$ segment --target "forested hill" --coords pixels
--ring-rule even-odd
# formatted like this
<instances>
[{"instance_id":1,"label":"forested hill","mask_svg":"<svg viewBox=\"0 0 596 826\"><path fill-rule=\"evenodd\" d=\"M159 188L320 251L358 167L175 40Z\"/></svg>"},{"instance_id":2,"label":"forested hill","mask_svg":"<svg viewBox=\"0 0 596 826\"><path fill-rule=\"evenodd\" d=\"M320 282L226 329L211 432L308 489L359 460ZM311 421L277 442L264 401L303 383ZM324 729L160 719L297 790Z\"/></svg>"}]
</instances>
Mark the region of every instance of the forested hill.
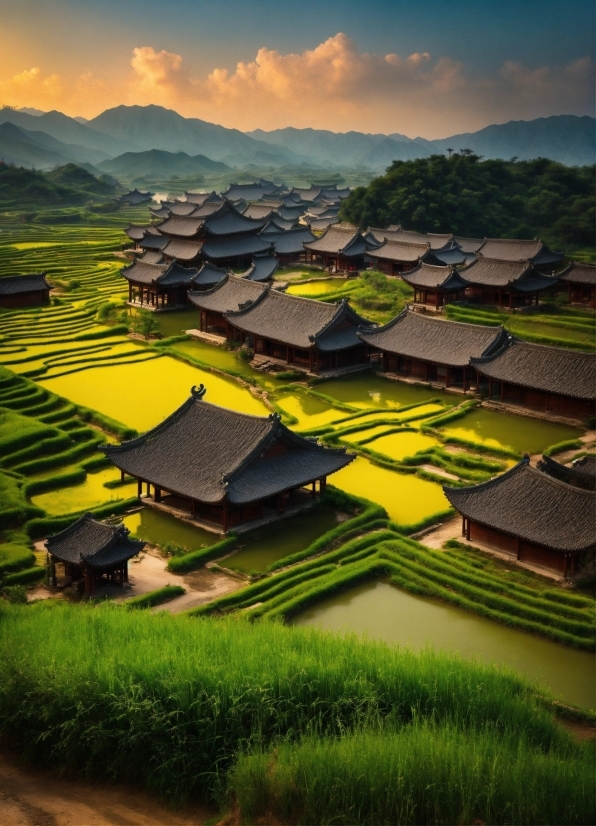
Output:
<instances>
[{"instance_id":1,"label":"forested hill","mask_svg":"<svg viewBox=\"0 0 596 826\"><path fill-rule=\"evenodd\" d=\"M595 166L571 167L542 158L530 161L483 160L468 150L406 161L394 161L383 176L373 179L369 186L356 188L342 204L341 218L364 228L368 226L384 227L390 224L401 224L404 228L425 232L445 232L474 237L538 237L556 249L594 246L596 214L594 196Z\"/></svg>"},{"instance_id":2,"label":"forested hill","mask_svg":"<svg viewBox=\"0 0 596 826\"><path fill-rule=\"evenodd\" d=\"M0 206L45 205L76 206L92 201L107 201L116 197L119 187L115 181L107 175L97 178L86 170L73 164L68 164L48 172L43 172L0 163Z\"/></svg>"}]
</instances>

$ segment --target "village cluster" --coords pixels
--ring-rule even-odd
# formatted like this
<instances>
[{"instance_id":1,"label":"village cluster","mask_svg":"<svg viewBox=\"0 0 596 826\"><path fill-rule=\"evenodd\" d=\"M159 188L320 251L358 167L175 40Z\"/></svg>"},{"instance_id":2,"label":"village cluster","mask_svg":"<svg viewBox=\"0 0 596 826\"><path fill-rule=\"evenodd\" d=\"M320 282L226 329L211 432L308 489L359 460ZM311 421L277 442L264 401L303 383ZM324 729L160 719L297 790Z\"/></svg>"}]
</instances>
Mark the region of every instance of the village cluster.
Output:
<instances>
[{"instance_id":1,"label":"village cluster","mask_svg":"<svg viewBox=\"0 0 596 826\"><path fill-rule=\"evenodd\" d=\"M190 334L215 343L235 342L250 351L255 367L301 372L305 377L346 375L376 365L389 378L430 383L461 394L479 394L486 399L515 405L535 415L584 422L594 416L596 397L596 354L520 341L500 326L483 326L446 320L441 312L446 304L464 300L511 309L534 305L564 289L570 302L596 307L596 266L565 261L563 252L553 252L539 240L462 238L448 234L421 234L393 226L363 230L338 222L340 203L349 193L336 187L284 188L263 180L253 184L232 185L225 193L186 193L184 199L165 201L150 211L158 221L124 230L133 243L134 260L120 272L128 284L128 305L157 312L197 307L197 329ZM123 475L136 478L140 497L144 483L157 503L166 497L191 514L193 520L221 533L248 529L269 513L284 514L303 498L323 493L329 476L349 464L354 456L293 433L275 414L265 418L249 416L206 403L202 386L161 424L136 439L102 448ZM445 486L445 496L462 517L462 534L563 574L573 573L594 548L596 460L587 456L569 467L546 457L535 468L527 458L488 482L459 488ZM346 299L336 304L290 295L273 276L284 267L303 263L348 279L369 268L403 280L415 290L412 304L382 327L355 312ZM138 545L121 532L85 516L47 542L53 560L84 569L88 593L105 574L124 582L127 560L138 553ZM1 280L0 307L47 300L50 288L42 274ZM130 205L149 203L152 195L135 190L121 199Z\"/></svg>"}]
</instances>

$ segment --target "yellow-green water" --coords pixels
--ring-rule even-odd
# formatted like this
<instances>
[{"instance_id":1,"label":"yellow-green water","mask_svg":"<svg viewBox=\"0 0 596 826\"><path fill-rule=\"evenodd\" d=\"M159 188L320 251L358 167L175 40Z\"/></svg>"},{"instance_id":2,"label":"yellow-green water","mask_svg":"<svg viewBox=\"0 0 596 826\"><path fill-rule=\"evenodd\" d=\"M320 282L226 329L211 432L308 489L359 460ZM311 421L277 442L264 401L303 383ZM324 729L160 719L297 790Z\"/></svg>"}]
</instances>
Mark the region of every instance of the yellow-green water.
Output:
<instances>
[{"instance_id":1,"label":"yellow-green water","mask_svg":"<svg viewBox=\"0 0 596 826\"><path fill-rule=\"evenodd\" d=\"M133 536L161 546L169 542L179 545L191 551L196 550L204 546L209 546L222 539L219 535L201 529L184 522L168 514L148 508L144 508L131 514L126 515L122 520Z\"/></svg>"},{"instance_id":2,"label":"yellow-green water","mask_svg":"<svg viewBox=\"0 0 596 826\"><path fill-rule=\"evenodd\" d=\"M561 424L486 409L474 410L440 430L447 436L452 436L492 447L511 449L519 453L526 452L533 454L539 453L549 446L566 440L578 438L582 433L580 429Z\"/></svg>"},{"instance_id":3,"label":"yellow-green water","mask_svg":"<svg viewBox=\"0 0 596 826\"><path fill-rule=\"evenodd\" d=\"M315 297L326 294L336 292L350 285L350 282L345 279L336 278L310 282L306 283L294 283L289 286L286 291L289 294L305 297Z\"/></svg>"},{"instance_id":4,"label":"yellow-green water","mask_svg":"<svg viewBox=\"0 0 596 826\"><path fill-rule=\"evenodd\" d=\"M78 404L92 408L140 431L144 431L156 425L173 412L189 397L191 386L204 383L207 389L206 402L254 415L268 415L269 411L261 401L235 382L165 356L161 358L140 363L105 367L81 371L54 379L39 381L48 389Z\"/></svg>"},{"instance_id":5,"label":"yellow-green water","mask_svg":"<svg viewBox=\"0 0 596 826\"><path fill-rule=\"evenodd\" d=\"M385 455L396 460L401 460L407 457L413 456L417 452L431 448L440 444L436 438L414 431L401 431L403 432L394 433L387 435L382 435L372 441L366 443L365 447ZM379 430L388 429L380 427ZM362 433L357 435L361 437Z\"/></svg>"},{"instance_id":6,"label":"yellow-green water","mask_svg":"<svg viewBox=\"0 0 596 826\"><path fill-rule=\"evenodd\" d=\"M283 410L296 418L299 423L293 426L303 430L321 426L350 415L344 411L331 407L326 403L305 393L279 393L275 398L277 403Z\"/></svg>"},{"instance_id":7,"label":"yellow-green water","mask_svg":"<svg viewBox=\"0 0 596 826\"><path fill-rule=\"evenodd\" d=\"M314 540L337 525L336 513L328 508L317 508L283 520L253 534L242 536L241 540L242 548L221 563L226 567L246 573L265 570L271 563L308 547Z\"/></svg>"},{"instance_id":8,"label":"yellow-green water","mask_svg":"<svg viewBox=\"0 0 596 826\"><path fill-rule=\"evenodd\" d=\"M357 457L350 465L331 476L329 480L331 484L353 495L374 501L384 507L391 519L402 525L411 525L436 513L446 510L449 506L440 485L422 479L412 474L404 474L374 465L364 457Z\"/></svg>"},{"instance_id":9,"label":"yellow-green water","mask_svg":"<svg viewBox=\"0 0 596 826\"><path fill-rule=\"evenodd\" d=\"M32 504L43 509L49 514L54 515L77 512L112 501L131 498L136 495L137 487L136 481L132 480L128 483L114 488L108 488L104 486L106 482L120 479L120 472L117 468L111 467L92 473L88 473L85 481L76 485L42 493L31 497ZM54 470L53 475L58 471Z\"/></svg>"},{"instance_id":10,"label":"yellow-green water","mask_svg":"<svg viewBox=\"0 0 596 826\"><path fill-rule=\"evenodd\" d=\"M297 625L316 625L335 632L353 632L418 650L428 646L460 654L465 658L504 665L544 686L564 702L594 709L596 664L594 654L565 647L538 636L518 631L433 599L414 595L385 583L366 583L323 601L305 611L292 622Z\"/></svg>"},{"instance_id":11,"label":"yellow-green water","mask_svg":"<svg viewBox=\"0 0 596 826\"><path fill-rule=\"evenodd\" d=\"M325 381L316 386L317 391L343 402L359 408L378 407L398 408L407 405L424 402L434 398L440 398L443 405L450 407L459 402L457 398L452 394L433 388L422 387L394 381L385 378L381 375L370 372L363 374Z\"/></svg>"}]
</instances>

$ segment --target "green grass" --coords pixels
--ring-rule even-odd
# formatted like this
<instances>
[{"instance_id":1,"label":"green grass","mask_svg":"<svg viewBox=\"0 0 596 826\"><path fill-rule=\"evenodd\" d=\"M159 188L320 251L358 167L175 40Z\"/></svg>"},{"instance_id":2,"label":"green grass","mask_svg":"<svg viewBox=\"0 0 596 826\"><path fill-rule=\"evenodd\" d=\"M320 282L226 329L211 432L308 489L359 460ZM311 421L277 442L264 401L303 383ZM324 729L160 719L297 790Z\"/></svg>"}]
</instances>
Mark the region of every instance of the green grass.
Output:
<instances>
[{"instance_id":1,"label":"green grass","mask_svg":"<svg viewBox=\"0 0 596 826\"><path fill-rule=\"evenodd\" d=\"M144 609L154 607L182 595L186 592L182 586L176 585L166 585L166 586L126 600L122 603L126 608L133 609Z\"/></svg>"}]
</instances>

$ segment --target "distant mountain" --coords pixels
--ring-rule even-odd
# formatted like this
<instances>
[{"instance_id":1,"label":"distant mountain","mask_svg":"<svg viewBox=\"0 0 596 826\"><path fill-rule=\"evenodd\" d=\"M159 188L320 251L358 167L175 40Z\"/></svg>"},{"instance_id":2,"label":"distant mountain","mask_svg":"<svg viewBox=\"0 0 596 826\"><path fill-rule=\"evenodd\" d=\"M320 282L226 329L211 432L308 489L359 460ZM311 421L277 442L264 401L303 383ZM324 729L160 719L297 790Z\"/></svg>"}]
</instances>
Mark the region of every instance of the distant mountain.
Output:
<instances>
[{"instance_id":1,"label":"distant mountain","mask_svg":"<svg viewBox=\"0 0 596 826\"><path fill-rule=\"evenodd\" d=\"M515 156L522 160L529 160L539 157L546 157L568 165L584 166L594 164L596 149L596 122L594 118L586 116L561 115L527 121L513 121L503 124L489 126L475 133L464 133L440 140L426 141L420 137L415 140L431 150L443 152L450 148L455 149L468 148L486 158L499 158L507 160Z\"/></svg>"},{"instance_id":2,"label":"distant mountain","mask_svg":"<svg viewBox=\"0 0 596 826\"><path fill-rule=\"evenodd\" d=\"M270 151L269 144L253 139L237 129L230 129L194 118L184 118L177 113L159 106L120 106L107 110L86 124L87 128L102 132L123 143L134 144L137 150L161 149L173 153L182 151L194 156L201 154L218 161L225 158L227 163L239 165L249 162L257 151ZM298 163L306 159L283 147L276 147L276 153L282 156L285 163Z\"/></svg>"},{"instance_id":3,"label":"distant mountain","mask_svg":"<svg viewBox=\"0 0 596 826\"><path fill-rule=\"evenodd\" d=\"M125 153L113 159L105 160L97 164L97 168L114 176L119 179L132 181L137 178L152 178L156 179L206 173L224 173L232 170L224 163L212 160L202 155L192 157L183 151L174 153L156 149L143 152L131 152Z\"/></svg>"},{"instance_id":4,"label":"distant mountain","mask_svg":"<svg viewBox=\"0 0 596 826\"><path fill-rule=\"evenodd\" d=\"M33 166L46 169L73 161L80 163L95 163L110 157L99 150L90 149L74 144L67 144L57 140L50 135L41 131L31 131L23 129L9 122L0 124L0 152L5 158L5 162L9 157L12 162L28 167Z\"/></svg>"},{"instance_id":5,"label":"distant mountain","mask_svg":"<svg viewBox=\"0 0 596 826\"><path fill-rule=\"evenodd\" d=\"M5 206L15 206L21 208L25 205L79 205L88 203L89 201L104 202L115 198L119 189L111 183L97 178L74 164L68 164L48 172L0 164L0 205Z\"/></svg>"},{"instance_id":6,"label":"distant mountain","mask_svg":"<svg viewBox=\"0 0 596 826\"><path fill-rule=\"evenodd\" d=\"M40 116L46 113L42 110L30 107L20 107L17 111L25 113L34 116Z\"/></svg>"}]
</instances>

